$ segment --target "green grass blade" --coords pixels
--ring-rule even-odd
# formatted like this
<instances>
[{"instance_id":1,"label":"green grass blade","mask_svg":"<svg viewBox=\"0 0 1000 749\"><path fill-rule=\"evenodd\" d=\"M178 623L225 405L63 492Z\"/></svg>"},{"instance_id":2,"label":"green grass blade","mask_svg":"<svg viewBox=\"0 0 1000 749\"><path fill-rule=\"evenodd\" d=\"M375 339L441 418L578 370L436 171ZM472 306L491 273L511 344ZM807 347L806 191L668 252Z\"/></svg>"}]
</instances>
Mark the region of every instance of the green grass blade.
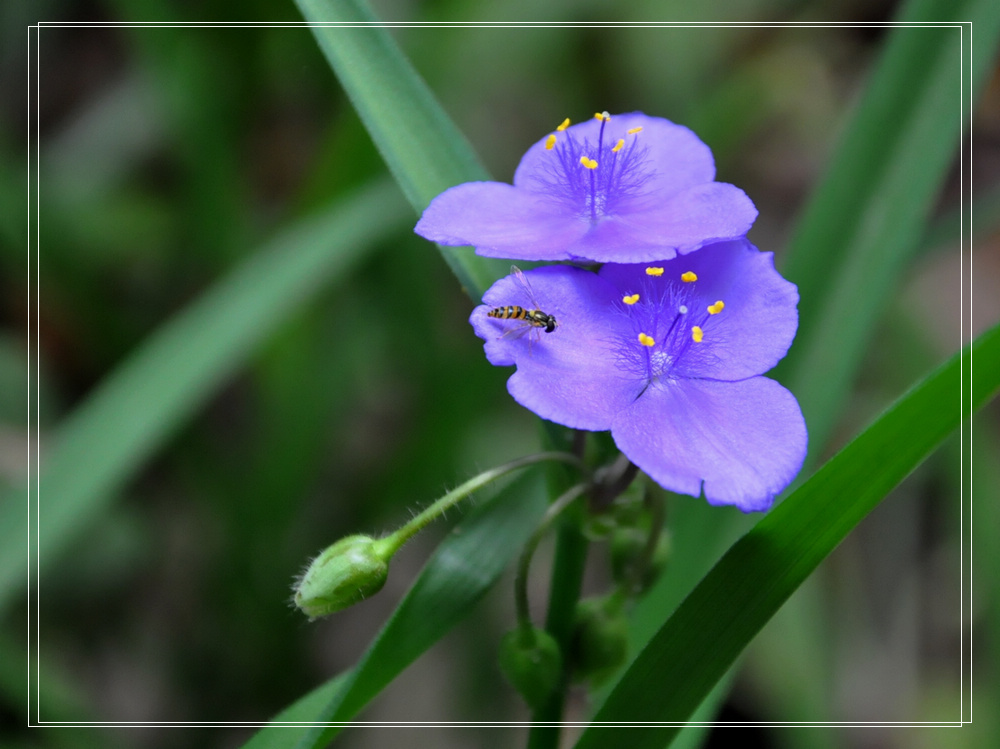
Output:
<instances>
[{"instance_id":1,"label":"green grass blade","mask_svg":"<svg viewBox=\"0 0 1000 749\"><path fill-rule=\"evenodd\" d=\"M328 210L282 233L158 331L93 392L61 425L44 460L39 483L38 560L42 569L107 506L121 486L194 410L233 372L268 335L318 289L347 270L377 241L400 228L407 211L394 186L385 182L335 204ZM0 608L27 583L28 564L27 542L35 554L35 535L29 540L29 511L33 513L34 492L27 487L7 494L0 503Z\"/></svg>"},{"instance_id":2,"label":"green grass blade","mask_svg":"<svg viewBox=\"0 0 1000 749\"><path fill-rule=\"evenodd\" d=\"M321 723L349 721L401 672L459 621L494 583L534 529L546 506L544 494L525 478L521 478L475 509L462 523L460 532L451 534L438 548L404 599L332 699L306 719L300 710L298 719ZM298 749L318 749L325 746L342 730L342 726L292 727L272 724L257 733L243 749L275 749L294 746ZM299 740L293 744L287 743L290 734Z\"/></svg>"},{"instance_id":3,"label":"green grass blade","mask_svg":"<svg viewBox=\"0 0 1000 749\"><path fill-rule=\"evenodd\" d=\"M685 721L762 627L840 541L966 417L983 405L1000 387L1000 326L995 326L917 385L771 512L727 552L641 652L593 720L597 722L648 722ZM629 732L629 746L635 749L661 749L675 736L679 726L632 727ZM584 749L612 745L608 729L593 724L581 737L575 748Z\"/></svg>"},{"instance_id":4,"label":"green grass blade","mask_svg":"<svg viewBox=\"0 0 1000 749\"><path fill-rule=\"evenodd\" d=\"M909 258L917 251L929 214L959 145L968 118L969 104L980 91L992 66L1000 37L1000 7L992 0L913 0L905 6L898 20L907 22L972 21L974 45L966 27L901 27L893 29L869 85L832 159L829 170L808 205L794 235L782 271L799 286L801 300L798 341L775 373L799 398L809 427L811 455L822 449L840 411L880 314Z\"/></svg>"},{"instance_id":5,"label":"green grass blade","mask_svg":"<svg viewBox=\"0 0 1000 749\"><path fill-rule=\"evenodd\" d=\"M404 56L385 28L370 25L349 27L313 26L312 30L322 50L393 175L415 210L420 213L437 194L450 187L464 182L490 179L488 174L464 137L440 106L426 84ZM442 254L466 291L477 301L492 282L509 272L509 262L479 257L469 248L440 247ZM375 24L378 20L363 0L295 0L304 17L308 22L358 23Z\"/></svg>"},{"instance_id":6,"label":"green grass blade","mask_svg":"<svg viewBox=\"0 0 1000 749\"><path fill-rule=\"evenodd\" d=\"M329 680L305 695L284 710L273 719L273 725L258 732L244 745L242 749L293 749L303 736L309 729L305 726L279 725L293 723L310 723L336 695L351 676L351 672L347 671Z\"/></svg>"}]
</instances>

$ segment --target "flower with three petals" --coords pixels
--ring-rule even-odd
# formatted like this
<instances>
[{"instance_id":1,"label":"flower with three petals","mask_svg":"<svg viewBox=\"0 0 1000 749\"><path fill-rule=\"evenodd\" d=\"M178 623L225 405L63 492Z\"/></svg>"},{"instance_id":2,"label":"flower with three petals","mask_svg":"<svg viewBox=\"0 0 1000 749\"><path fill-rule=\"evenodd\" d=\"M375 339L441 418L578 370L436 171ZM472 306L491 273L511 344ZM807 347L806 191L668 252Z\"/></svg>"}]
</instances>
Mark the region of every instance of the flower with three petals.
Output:
<instances>
[{"instance_id":1,"label":"flower with three petals","mask_svg":"<svg viewBox=\"0 0 1000 749\"><path fill-rule=\"evenodd\" d=\"M452 187L433 199L414 230L423 237L443 245L473 245L481 256L540 261L640 262L667 259L715 242L743 237L756 219L757 210L743 191L730 184L715 182L715 164L710 150L691 130L664 119L637 113L610 116L604 113L584 123L561 127L529 148L515 172L513 185L497 182L471 182Z\"/></svg>"},{"instance_id":2,"label":"flower with three petals","mask_svg":"<svg viewBox=\"0 0 1000 749\"><path fill-rule=\"evenodd\" d=\"M507 383L513 399L545 419L574 428L596 431L609 430L618 448L646 474L671 491L698 496L703 493L710 504L735 505L744 511L766 510L799 470L806 454L807 432L796 398L778 382L762 376L784 356L797 331L797 289L775 271L772 257L743 239L704 247L696 253L652 264L605 264L598 273L563 265L525 271L534 299L560 323L556 332L531 336L508 335L516 322L487 316L491 309L501 304L532 304L512 275L499 280L486 293L470 319L492 365L518 367Z\"/></svg>"}]
</instances>

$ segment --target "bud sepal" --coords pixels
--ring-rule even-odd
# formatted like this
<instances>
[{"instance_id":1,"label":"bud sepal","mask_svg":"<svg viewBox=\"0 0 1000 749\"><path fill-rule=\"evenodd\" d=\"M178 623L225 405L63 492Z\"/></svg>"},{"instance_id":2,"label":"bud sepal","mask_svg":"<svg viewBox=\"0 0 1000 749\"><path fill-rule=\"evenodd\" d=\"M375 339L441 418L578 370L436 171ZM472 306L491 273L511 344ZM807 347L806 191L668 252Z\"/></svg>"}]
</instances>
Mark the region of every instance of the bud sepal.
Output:
<instances>
[{"instance_id":1,"label":"bud sepal","mask_svg":"<svg viewBox=\"0 0 1000 749\"><path fill-rule=\"evenodd\" d=\"M293 599L296 606L312 619L326 616L349 607L378 592L384 586L388 573L388 563L394 550L383 540L378 540L368 536L358 534L342 538L313 559L296 583Z\"/></svg>"},{"instance_id":2,"label":"bud sepal","mask_svg":"<svg viewBox=\"0 0 1000 749\"><path fill-rule=\"evenodd\" d=\"M533 711L541 710L559 683L562 671L562 657L556 640L545 630L532 626L519 626L504 635L501 641L498 658L500 669L509 682L518 692Z\"/></svg>"},{"instance_id":3,"label":"bud sepal","mask_svg":"<svg viewBox=\"0 0 1000 749\"><path fill-rule=\"evenodd\" d=\"M620 667L625 663L628 650L628 623L625 615L622 596L616 592L607 596L584 599L578 602L575 613L575 621L572 648L574 676L579 680L586 680L596 686L605 681Z\"/></svg>"}]
</instances>

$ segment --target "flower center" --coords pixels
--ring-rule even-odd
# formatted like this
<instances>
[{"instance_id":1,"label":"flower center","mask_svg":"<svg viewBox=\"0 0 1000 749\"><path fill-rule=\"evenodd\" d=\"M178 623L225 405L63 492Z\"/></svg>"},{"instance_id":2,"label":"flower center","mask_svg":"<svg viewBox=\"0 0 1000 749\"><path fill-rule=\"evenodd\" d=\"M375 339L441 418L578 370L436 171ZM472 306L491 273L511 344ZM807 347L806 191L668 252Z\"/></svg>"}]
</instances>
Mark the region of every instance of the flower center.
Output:
<instances>
[{"instance_id":1,"label":"flower center","mask_svg":"<svg viewBox=\"0 0 1000 749\"><path fill-rule=\"evenodd\" d=\"M646 148L639 137L643 127L631 128L613 142L605 131L611 118L607 111L594 115L601 122L596 142L566 130L570 120L565 120L546 140L545 149L551 153L540 169L531 176L531 189L567 205L595 224L603 216L616 213L623 203L643 195L643 186L652 173Z\"/></svg>"},{"instance_id":2,"label":"flower center","mask_svg":"<svg viewBox=\"0 0 1000 749\"><path fill-rule=\"evenodd\" d=\"M639 285L640 289L629 289L630 293L622 297L619 311L628 317L632 333L621 337L615 347L624 371L644 381L647 387L657 381L674 379L673 372L681 361L688 363L695 357L708 357L712 355L711 332L725 306L721 299L707 307L696 292L697 275L689 270L675 279L665 275L663 267L646 267L646 277Z\"/></svg>"}]
</instances>

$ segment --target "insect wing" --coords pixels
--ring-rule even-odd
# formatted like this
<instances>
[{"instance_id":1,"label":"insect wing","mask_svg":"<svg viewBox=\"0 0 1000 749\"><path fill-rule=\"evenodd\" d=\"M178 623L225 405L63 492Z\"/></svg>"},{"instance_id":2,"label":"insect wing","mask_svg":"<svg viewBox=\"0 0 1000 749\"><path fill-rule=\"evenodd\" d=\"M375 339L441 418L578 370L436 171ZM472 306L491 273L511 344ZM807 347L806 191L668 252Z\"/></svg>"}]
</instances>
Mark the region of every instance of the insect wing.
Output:
<instances>
[{"instance_id":1,"label":"insect wing","mask_svg":"<svg viewBox=\"0 0 1000 749\"><path fill-rule=\"evenodd\" d=\"M542 312L528 280L524 273L516 266L511 266L511 273L524 298L514 300L523 304L522 311L527 314L523 317L515 317L504 315L496 315L497 318L507 320L517 320L520 324L506 330L500 337L506 339L518 339L526 335L530 334L528 341L530 355L533 340L540 340L541 329L545 327L545 323L539 322L537 317L530 314Z\"/></svg>"},{"instance_id":2,"label":"insect wing","mask_svg":"<svg viewBox=\"0 0 1000 749\"><path fill-rule=\"evenodd\" d=\"M524 322L514 327L507 330L500 336L502 338L517 339L527 334L533 330L538 331L538 328L530 323Z\"/></svg>"},{"instance_id":3,"label":"insect wing","mask_svg":"<svg viewBox=\"0 0 1000 749\"><path fill-rule=\"evenodd\" d=\"M521 289L525 295L529 303L529 308L533 310L539 310L540 306L535 299L532 289L528 280L524 273L516 266L511 265L511 272L517 284Z\"/></svg>"}]
</instances>

